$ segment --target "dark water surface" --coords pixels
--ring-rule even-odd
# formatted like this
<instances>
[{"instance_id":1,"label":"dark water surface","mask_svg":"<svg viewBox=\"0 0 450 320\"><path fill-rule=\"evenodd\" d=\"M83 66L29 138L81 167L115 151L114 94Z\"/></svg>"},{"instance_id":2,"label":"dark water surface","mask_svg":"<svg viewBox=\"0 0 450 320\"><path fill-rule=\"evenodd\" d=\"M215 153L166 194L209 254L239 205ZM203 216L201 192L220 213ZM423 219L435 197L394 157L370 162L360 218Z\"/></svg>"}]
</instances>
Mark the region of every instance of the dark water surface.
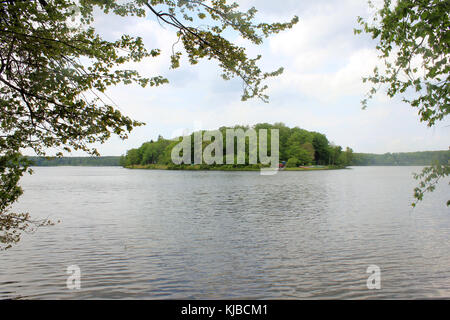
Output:
<instances>
[{"instance_id":1,"label":"dark water surface","mask_svg":"<svg viewBox=\"0 0 450 320\"><path fill-rule=\"evenodd\" d=\"M449 198L448 180L415 209L411 209L412 191L416 183L410 173L419 171L420 167L358 167L347 170L307 172L281 172L274 176L262 176L255 172L202 172L129 170L113 167L38 167L34 175L23 178L24 196L16 206L16 210L27 210L35 217L48 217L61 223L24 236L20 244L5 252L0 252L0 298L65 299L113 298L176 299L183 298L206 299L221 299L382 298L450 298L450 209L444 205ZM74 291L66 288L67 266L76 265L81 269L81 289ZM366 286L368 265L378 265L381 270L381 290L369 290Z\"/></svg>"}]
</instances>

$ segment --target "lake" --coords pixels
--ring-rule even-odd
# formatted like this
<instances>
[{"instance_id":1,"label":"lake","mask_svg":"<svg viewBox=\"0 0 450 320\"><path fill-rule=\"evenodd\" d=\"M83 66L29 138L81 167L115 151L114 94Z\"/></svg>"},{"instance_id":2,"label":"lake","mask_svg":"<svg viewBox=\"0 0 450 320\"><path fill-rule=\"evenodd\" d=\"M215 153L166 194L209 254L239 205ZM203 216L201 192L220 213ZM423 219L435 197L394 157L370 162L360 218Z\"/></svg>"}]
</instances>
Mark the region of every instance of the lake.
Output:
<instances>
[{"instance_id":1,"label":"lake","mask_svg":"<svg viewBox=\"0 0 450 320\"><path fill-rule=\"evenodd\" d=\"M449 198L448 179L414 209L410 206L415 182L411 173L420 171L421 167L354 167L347 170L303 172L280 172L273 176L261 176L258 172L172 171L129 170L117 167L37 167L34 175L24 177L22 183L25 193L14 209L30 212L33 217L47 217L60 223L23 236L22 241L11 249L0 252L0 298L58 299L291 299L450 298L450 209L444 204ZM67 268L74 265L81 269L81 290L69 290L66 286ZM367 267L375 265L380 268L381 290L369 290Z\"/></svg>"}]
</instances>

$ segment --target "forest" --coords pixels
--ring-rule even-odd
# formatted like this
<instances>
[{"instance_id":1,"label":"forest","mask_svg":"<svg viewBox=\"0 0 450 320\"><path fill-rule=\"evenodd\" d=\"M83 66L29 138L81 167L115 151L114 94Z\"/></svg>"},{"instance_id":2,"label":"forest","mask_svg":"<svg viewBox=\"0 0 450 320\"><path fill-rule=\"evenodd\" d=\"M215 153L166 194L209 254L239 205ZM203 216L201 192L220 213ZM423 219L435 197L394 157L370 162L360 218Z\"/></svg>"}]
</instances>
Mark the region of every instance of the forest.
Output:
<instances>
[{"instance_id":1,"label":"forest","mask_svg":"<svg viewBox=\"0 0 450 320\"><path fill-rule=\"evenodd\" d=\"M351 153L351 159L350 166L422 166L429 165L437 161L441 164L449 163L450 159L450 151L429 151L419 152L397 153L374 154L368 153ZM32 163L33 166L126 166L127 157L123 156L79 157L34 157L27 157ZM169 141L164 139L160 136L160 141ZM146 160L148 158L151 153L147 152ZM159 144L155 143L152 147L155 147Z\"/></svg>"},{"instance_id":2,"label":"forest","mask_svg":"<svg viewBox=\"0 0 450 320\"><path fill-rule=\"evenodd\" d=\"M280 161L286 161L288 167L317 164L322 165L345 166L426 166L434 163L445 164L450 163L450 150L397 153L374 154L370 153L354 153L351 148L344 149L329 142L325 135L315 132L311 132L297 128L289 128L281 124L276 124L272 126L264 124L254 126L257 128L278 128L280 133ZM180 140L169 140L159 136L157 140L144 143L141 147L129 150L126 155L120 156L78 157L47 157L27 156L33 166L121 166L125 167L138 166L152 166L156 168L160 165L172 168L179 168L171 163L171 150ZM247 129L250 127L235 126L239 128ZM234 165L234 167L244 167L241 165ZM223 127L219 129L223 131L227 128Z\"/></svg>"},{"instance_id":3,"label":"forest","mask_svg":"<svg viewBox=\"0 0 450 320\"><path fill-rule=\"evenodd\" d=\"M88 157L36 157L27 157L28 160L30 160L32 166L120 166L120 156Z\"/></svg>"},{"instance_id":4,"label":"forest","mask_svg":"<svg viewBox=\"0 0 450 320\"><path fill-rule=\"evenodd\" d=\"M254 129L258 135L260 129L268 129L270 134L270 129L279 129L280 161L285 161L288 167L295 167L308 165L345 166L350 165L352 161L353 150L349 148L344 149L340 146L336 145L328 140L324 134L305 130L298 127L290 128L282 123L269 124L267 123L262 123L251 126L245 126L223 127L219 128L223 137L224 155L226 154L225 145L226 147L225 134L226 129L242 129L245 131L249 129ZM166 165L170 167L177 168L172 163L171 156L172 148L180 142L180 139L169 140L159 136L157 140L144 143L141 147L129 150L126 155L122 157L120 162L123 167L157 165ZM250 165L248 159L248 145L249 141L247 139L246 144L246 163L239 165L236 163L231 166L235 167L250 167L259 165ZM203 149L211 143L203 141ZM234 148L235 156L238 148ZM225 167L231 164L219 165ZM192 140L195 133L191 133Z\"/></svg>"},{"instance_id":5,"label":"forest","mask_svg":"<svg viewBox=\"0 0 450 320\"><path fill-rule=\"evenodd\" d=\"M422 166L430 165L437 162L442 165L450 164L450 150L444 150L442 151L427 151L419 152L397 153L374 154L364 153L355 153L351 164L354 166L415 166L413 165Z\"/></svg>"}]
</instances>

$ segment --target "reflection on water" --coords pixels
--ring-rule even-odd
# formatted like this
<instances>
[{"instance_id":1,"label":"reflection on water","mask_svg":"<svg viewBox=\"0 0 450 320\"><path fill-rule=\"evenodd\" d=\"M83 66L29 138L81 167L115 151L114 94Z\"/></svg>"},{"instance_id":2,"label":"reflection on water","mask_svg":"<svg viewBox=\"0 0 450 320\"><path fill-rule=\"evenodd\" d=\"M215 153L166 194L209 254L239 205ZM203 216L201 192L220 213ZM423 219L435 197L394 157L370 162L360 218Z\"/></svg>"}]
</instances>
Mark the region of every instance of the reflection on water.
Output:
<instances>
[{"instance_id":1,"label":"reflection on water","mask_svg":"<svg viewBox=\"0 0 450 320\"><path fill-rule=\"evenodd\" d=\"M99 298L190 299L212 299L391 298L450 297L450 210L445 205L448 195L448 184L444 183L415 210L410 207L415 182L410 173L420 171L419 167L359 167L348 170L309 172L281 172L274 176L262 176L255 172L195 172L128 170L120 168L42 167L32 176L23 178L24 195L16 209L30 211L34 217L49 217L62 223L26 235L18 246L0 254L0 298L76 299ZM81 267L81 290L73 291L66 288L66 270L71 264ZM373 264L381 268L381 290L367 290L367 267Z\"/></svg>"}]
</instances>

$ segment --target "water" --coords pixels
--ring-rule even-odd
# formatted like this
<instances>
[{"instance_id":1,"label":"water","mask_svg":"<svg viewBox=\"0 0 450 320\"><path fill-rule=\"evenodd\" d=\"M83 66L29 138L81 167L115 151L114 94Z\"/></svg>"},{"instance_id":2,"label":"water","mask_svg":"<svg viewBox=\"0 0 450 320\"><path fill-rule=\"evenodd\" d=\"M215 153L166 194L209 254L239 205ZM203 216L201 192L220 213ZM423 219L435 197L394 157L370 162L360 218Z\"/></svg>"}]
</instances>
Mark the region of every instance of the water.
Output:
<instances>
[{"instance_id":1,"label":"water","mask_svg":"<svg viewBox=\"0 0 450 320\"><path fill-rule=\"evenodd\" d=\"M0 298L63 299L141 298L146 299L270 299L334 298L343 299L388 298L450 298L450 209L444 205L449 197L448 184L444 183L414 210L410 206L415 182L410 173L420 171L419 167L359 167L348 170L305 172L281 172L274 176L261 176L256 172L201 172L129 170L113 167L92 168L86 167L42 167L23 179L24 195L16 206L16 210L28 210L36 217L48 217L61 223L24 236L18 245L0 254ZM70 290L66 288L67 266L76 265L81 268L81 290ZM369 290L366 286L368 265L378 265L381 270L381 290Z\"/></svg>"}]
</instances>

